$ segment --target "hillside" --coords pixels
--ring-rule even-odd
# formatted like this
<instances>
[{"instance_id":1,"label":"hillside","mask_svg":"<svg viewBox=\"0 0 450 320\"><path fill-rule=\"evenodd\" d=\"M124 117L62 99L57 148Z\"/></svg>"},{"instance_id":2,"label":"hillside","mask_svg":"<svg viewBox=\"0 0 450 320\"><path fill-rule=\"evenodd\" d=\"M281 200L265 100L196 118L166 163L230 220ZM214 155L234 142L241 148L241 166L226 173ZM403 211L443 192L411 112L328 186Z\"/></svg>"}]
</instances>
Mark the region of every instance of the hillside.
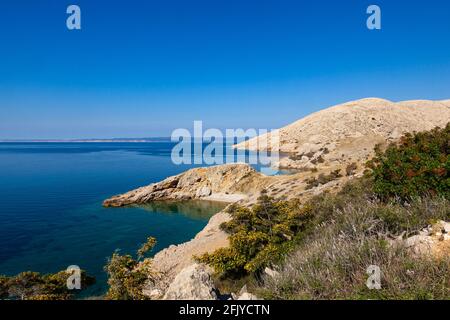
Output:
<instances>
[{"instance_id":1,"label":"hillside","mask_svg":"<svg viewBox=\"0 0 450 320\"><path fill-rule=\"evenodd\" d=\"M290 155L280 160L281 167L303 169L310 169L316 167L318 163L323 167L331 167L353 162L359 163L368 159L373 153L374 146L379 143L384 144L399 138L402 134L408 132L429 130L437 126L444 126L450 118L450 100L436 101L421 100L407 101L395 103L387 100L376 98L367 98L334 106L312 114L280 129L280 146L279 151ZM266 136L260 136L239 144L235 148L254 150L264 150L268 149Z\"/></svg>"}]
</instances>

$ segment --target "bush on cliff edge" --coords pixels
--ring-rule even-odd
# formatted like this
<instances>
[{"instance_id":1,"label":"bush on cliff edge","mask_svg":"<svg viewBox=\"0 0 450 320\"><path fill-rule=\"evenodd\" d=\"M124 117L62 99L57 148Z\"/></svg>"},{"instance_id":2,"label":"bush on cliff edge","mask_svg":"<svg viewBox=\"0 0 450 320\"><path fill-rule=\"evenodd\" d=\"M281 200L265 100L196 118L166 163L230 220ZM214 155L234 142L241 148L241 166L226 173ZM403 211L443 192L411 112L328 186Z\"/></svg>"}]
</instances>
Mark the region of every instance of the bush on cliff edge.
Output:
<instances>
[{"instance_id":1,"label":"bush on cliff edge","mask_svg":"<svg viewBox=\"0 0 450 320\"><path fill-rule=\"evenodd\" d=\"M293 248L295 238L306 228L311 218L311 211L309 207L302 205L297 201L275 201L263 193L257 204L249 208L232 205L228 211L232 218L229 222L222 224L221 228L229 234L230 247L222 248L210 254L205 254L196 258L200 262L208 264L214 268L216 272L234 276L241 276L251 273L257 273L270 263L278 262L283 256Z\"/></svg>"},{"instance_id":2,"label":"bush on cliff edge","mask_svg":"<svg viewBox=\"0 0 450 320\"><path fill-rule=\"evenodd\" d=\"M383 198L387 198L395 196L405 199L426 194L440 195L450 199L450 122L444 129L436 128L430 131L411 134L407 134L401 138L400 142L396 144L391 144L384 152L379 148L375 149L376 153L375 157L368 163L368 167L372 170L372 174L374 182L374 191Z\"/></svg>"}]
</instances>

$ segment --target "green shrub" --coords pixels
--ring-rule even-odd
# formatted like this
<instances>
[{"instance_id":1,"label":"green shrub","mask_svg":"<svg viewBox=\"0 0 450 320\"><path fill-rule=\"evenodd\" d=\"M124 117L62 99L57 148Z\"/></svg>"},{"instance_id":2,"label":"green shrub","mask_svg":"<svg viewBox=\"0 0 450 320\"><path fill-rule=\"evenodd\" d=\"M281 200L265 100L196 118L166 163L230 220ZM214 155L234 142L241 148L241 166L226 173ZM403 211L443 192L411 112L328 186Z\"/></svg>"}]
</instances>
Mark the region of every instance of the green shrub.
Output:
<instances>
[{"instance_id":1,"label":"green shrub","mask_svg":"<svg viewBox=\"0 0 450 320\"><path fill-rule=\"evenodd\" d=\"M35 272L27 271L11 277L0 276L0 299L10 298L11 299L34 300L65 300L72 299L77 291L69 290L67 287L67 280L71 274L66 271L61 271L54 274L42 274ZM82 290L95 283L95 279L84 272L86 271L81 271L81 280Z\"/></svg>"},{"instance_id":2,"label":"green shrub","mask_svg":"<svg viewBox=\"0 0 450 320\"><path fill-rule=\"evenodd\" d=\"M195 258L200 262L211 265L219 273L237 276L243 276L250 273L257 273L269 264L280 261L283 256L293 248L295 238L306 228L311 218L310 209L296 201L276 201L264 194L258 199L258 203L251 208L240 207L235 205L230 207L229 212L232 218L229 222L222 224L221 228L230 234L230 247L222 248L211 254L206 254Z\"/></svg>"},{"instance_id":3,"label":"green shrub","mask_svg":"<svg viewBox=\"0 0 450 320\"><path fill-rule=\"evenodd\" d=\"M8 280L8 277L0 275L0 299L3 299L8 297L8 288L7 284Z\"/></svg>"},{"instance_id":4,"label":"green shrub","mask_svg":"<svg viewBox=\"0 0 450 320\"><path fill-rule=\"evenodd\" d=\"M149 281L156 275L152 268L152 259L148 258L141 261L136 260L130 255L121 255L116 251L109 260L105 268L108 275L108 282L109 288L105 298L112 300L144 300L149 299L142 292L145 285ZM137 252L138 258L142 259L146 253L152 250L156 244L156 239L150 236Z\"/></svg>"},{"instance_id":5,"label":"green shrub","mask_svg":"<svg viewBox=\"0 0 450 320\"><path fill-rule=\"evenodd\" d=\"M142 294L142 290L148 275L146 274L145 269L138 269L138 262L129 255L119 255L118 253L114 253L106 265L105 270L108 274L108 283L109 287L106 298L110 300L141 300L146 298Z\"/></svg>"},{"instance_id":6,"label":"green shrub","mask_svg":"<svg viewBox=\"0 0 450 320\"><path fill-rule=\"evenodd\" d=\"M139 249L137 253L139 259L142 259L145 255L147 253L152 250L155 246L157 242L155 238L153 237L148 237L146 243L143 244Z\"/></svg>"},{"instance_id":7,"label":"green shrub","mask_svg":"<svg viewBox=\"0 0 450 320\"><path fill-rule=\"evenodd\" d=\"M372 169L372 173L374 181L374 191L379 195L385 198L398 196L403 199L429 194L434 195L441 195L450 199L450 122L444 129L436 128L430 131L405 135L398 144L392 144L383 152L380 148L376 148L376 154L374 158L368 162L368 167Z\"/></svg>"}]
</instances>

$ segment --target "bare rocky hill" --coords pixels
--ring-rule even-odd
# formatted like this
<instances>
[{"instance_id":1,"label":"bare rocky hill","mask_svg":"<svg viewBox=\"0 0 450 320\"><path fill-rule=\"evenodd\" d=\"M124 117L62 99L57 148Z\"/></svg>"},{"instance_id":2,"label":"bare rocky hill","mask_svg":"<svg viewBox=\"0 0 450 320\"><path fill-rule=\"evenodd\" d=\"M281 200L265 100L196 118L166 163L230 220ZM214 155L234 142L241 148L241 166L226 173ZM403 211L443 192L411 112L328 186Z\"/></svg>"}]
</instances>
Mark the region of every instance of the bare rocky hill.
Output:
<instances>
[{"instance_id":1,"label":"bare rocky hill","mask_svg":"<svg viewBox=\"0 0 450 320\"><path fill-rule=\"evenodd\" d=\"M399 138L403 134L408 132L429 130L437 126L445 126L450 120L450 100L438 101L418 100L395 103L387 100L375 98L368 98L342 104L319 111L280 129L279 134L280 141L278 151L290 154L279 162L281 167L303 169L311 169L318 166L322 167L327 166L331 167L353 162L360 163L366 160L372 155L374 146L379 143L384 144ZM253 150L261 150L272 149L269 143L270 139L266 136L260 136L234 146L237 148Z\"/></svg>"}]
</instances>

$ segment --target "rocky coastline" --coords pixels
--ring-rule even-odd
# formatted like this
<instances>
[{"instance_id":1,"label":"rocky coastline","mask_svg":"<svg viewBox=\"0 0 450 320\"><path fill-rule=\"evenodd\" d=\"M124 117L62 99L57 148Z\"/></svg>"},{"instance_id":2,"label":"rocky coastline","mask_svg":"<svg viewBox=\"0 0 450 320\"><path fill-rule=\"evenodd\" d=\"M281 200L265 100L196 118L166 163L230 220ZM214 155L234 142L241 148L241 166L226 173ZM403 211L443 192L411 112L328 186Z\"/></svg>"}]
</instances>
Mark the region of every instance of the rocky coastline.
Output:
<instances>
[{"instance_id":1,"label":"rocky coastline","mask_svg":"<svg viewBox=\"0 0 450 320\"><path fill-rule=\"evenodd\" d=\"M229 164L203 168L196 168L166 179L110 198L103 202L104 207L117 207L143 204L154 201L179 200L209 200L240 204L246 206L252 205L263 191L275 199L308 198L326 190L332 192L337 191L346 182L362 175L364 164L373 153L374 145L396 141L405 132L427 130L443 124L450 119L450 100L442 101L409 101L396 104L383 99L363 99L330 108L309 116L281 129L281 144L280 151L289 155L281 160L280 167L299 169L296 173L289 175L265 176L246 164ZM228 245L227 235L219 226L230 219L226 208L213 216L205 228L193 239L185 243L167 248L156 254L153 260L153 266L157 272L161 274L160 281L151 284L144 290L144 294L155 299L217 299L216 293L201 285L210 282L210 270L195 263L193 256L212 252ZM255 138L235 147L253 150L265 148ZM256 298L246 292L241 293L250 299Z\"/></svg>"}]
</instances>

